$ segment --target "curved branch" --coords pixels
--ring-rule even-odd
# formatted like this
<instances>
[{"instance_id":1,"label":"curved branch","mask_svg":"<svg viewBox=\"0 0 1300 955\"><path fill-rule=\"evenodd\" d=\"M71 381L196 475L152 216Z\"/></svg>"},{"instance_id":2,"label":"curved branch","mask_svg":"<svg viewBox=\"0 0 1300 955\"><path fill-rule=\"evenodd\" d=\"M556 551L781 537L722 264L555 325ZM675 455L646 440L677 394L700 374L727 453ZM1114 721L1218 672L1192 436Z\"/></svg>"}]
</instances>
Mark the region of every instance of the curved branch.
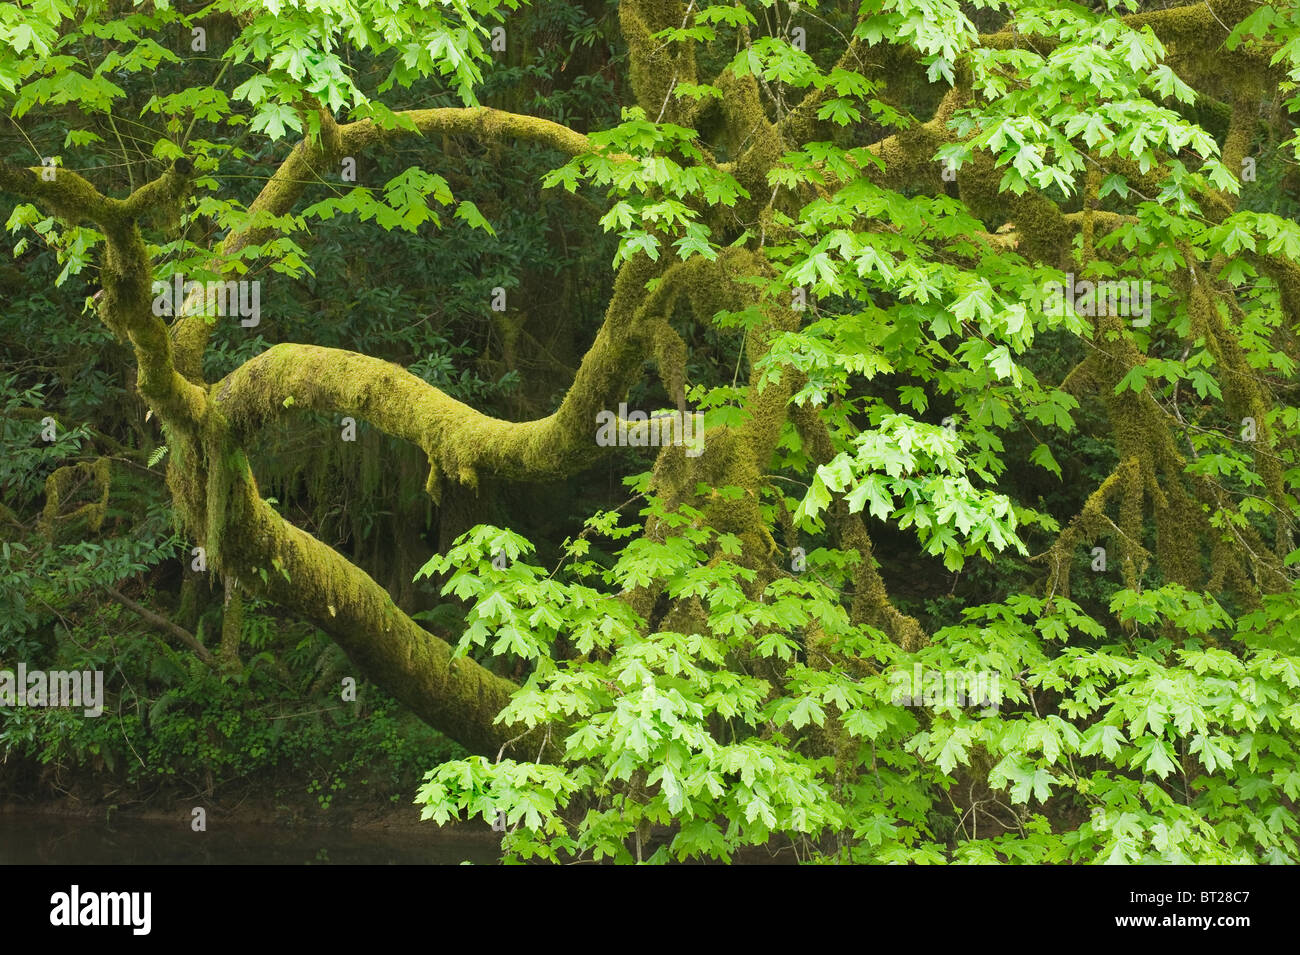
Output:
<instances>
[{"instance_id":1,"label":"curved branch","mask_svg":"<svg viewBox=\"0 0 1300 955\"><path fill-rule=\"evenodd\" d=\"M483 142L499 142L510 139L519 139L545 145L571 156L591 151L592 146L587 136L558 123L541 118L484 107L469 108L443 108L405 111L394 114L402 121L409 120L422 136L434 133L472 136ZM385 129L368 120L338 126L339 148L342 154L411 134L406 127Z\"/></svg>"},{"instance_id":2,"label":"curved branch","mask_svg":"<svg viewBox=\"0 0 1300 955\"><path fill-rule=\"evenodd\" d=\"M514 138L545 144L571 156L591 150L589 138L560 124L547 120L484 107L413 110L396 113L400 126L387 130L368 120L339 125L327 114L322 112L322 135L317 139L305 139L296 144L248 208L250 223L264 222L289 213L313 182L324 182L320 171L345 156L360 153L370 147L412 135L444 134L473 136L487 143ZM212 328L199 309L187 308L171 328L179 369L191 382L201 382L202 357ZM247 246L265 241L276 234L273 227L255 225L227 236L213 256L212 268L219 271L221 262L235 257Z\"/></svg>"},{"instance_id":3,"label":"curved branch","mask_svg":"<svg viewBox=\"0 0 1300 955\"><path fill-rule=\"evenodd\" d=\"M426 722L476 753L495 754L516 734L495 721L516 686L467 658L455 658L450 645L422 628L397 607L386 590L336 551L280 517L260 498L246 473L228 502L232 531L227 534L223 559L227 568L243 571L242 585L313 622L333 638L362 674L384 688ZM254 568L268 569L265 581L253 578L249 571Z\"/></svg>"},{"instance_id":4,"label":"curved branch","mask_svg":"<svg viewBox=\"0 0 1300 955\"><path fill-rule=\"evenodd\" d=\"M653 347L649 337L682 283L696 280L700 271L714 265L698 257L670 265L653 291L644 293L645 283L660 267L640 254L620 269L606 318L560 407L546 418L516 423L480 413L393 363L347 351L300 344L279 344L260 354L211 387L212 396L237 436L251 434L288 410L311 410L362 418L388 434L414 443L427 453L431 467L427 490L437 500L439 478L444 475L470 487L476 486L480 472L515 480L551 479L574 474L596 459L602 450L595 442L597 413L617 406Z\"/></svg>"}]
</instances>

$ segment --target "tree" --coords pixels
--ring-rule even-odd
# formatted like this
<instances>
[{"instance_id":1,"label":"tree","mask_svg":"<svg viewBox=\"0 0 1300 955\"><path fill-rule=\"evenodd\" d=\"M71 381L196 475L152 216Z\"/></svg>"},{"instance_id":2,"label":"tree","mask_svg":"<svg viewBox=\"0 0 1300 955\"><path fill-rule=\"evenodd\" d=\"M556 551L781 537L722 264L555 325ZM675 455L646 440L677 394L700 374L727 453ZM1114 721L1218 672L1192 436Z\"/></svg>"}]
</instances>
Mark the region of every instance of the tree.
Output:
<instances>
[{"instance_id":1,"label":"tree","mask_svg":"<svg viewBox=\"0 0 1300 955\"><path fill-rule=\"evenodd\" d=\"M117 198L55 160L0 165L0 188L24 201L12 222L33 227L75 264L96 256L103 285L94 312L135 357L138 392L167 433L167 483L184 531L230 588L268 600L328 631L361 672L476 755L433 770L420 796L432 818L505 815L508 849L524 857L724 858L782 837L804 858L871 860L1294 860L1296 706L1296 412L1285 400L1295 367L1300 238L1290 213L1293 99L1300 11L1239 0L1179 5L871 1L850 5L619 3L627 92L619 122L592 132L474 98L499 39L510 49L513 4L261 3L221 0L190 14L170 5L64 4L54 0L6 8L0 82L13 118L50 115L71 149L114 125L119 79L180 62L174 38L222 36L187 87L149 100L173 134L153 149L165 170ZM213 381L203 371L214 323L256 319L231 305L253 262L290 276L310 268L297 236L338 215L406 231L441 225L428 200L491 234L495 226L438 171L415 165L381 184L346 178L378 151L449 135L476 140L507 163L524 142L564 157L539 186L608 199L592 219L617 238L611 296L569 385L548 415L520 421L486 415L391 361L304 342L275 343ZM437 507L492 480L528 485L574 477L617 446L658 447L652 470L629 479L645 522L595 513L552 572L530 562L531 544L510 530L478 524L422 568L469 608L462 631L440 640L358 565L278 512L259 490L255 448L280 421L313 412L343 429L360 421L419 448L429 463L425 491ZM932 628L890 596L874 539L883 535L932 574L991 565L1000 576L997 597ZM223 164L300 136L247 208L223 196ZM1072 483L1096 478L1067 513L1027 499L1029 467L1064 477L1057 453L1084 448L1089 468L1066 461ZM670 408L666 417L623 412L650 364ZM701 328L739 345L733 368L695 365ZM442 87L464 106L399 110L393 90ZM1114 586L1071 600L1079 564L1115 576ZM196 242L180 229L204 216L221 224L221 241ZM514 681L479 663L495 654L517 661ZM630 539L616 555L592 559L596 539ZM213 284L172 296L174 275ZM1277 186L1244 205L1257 174Z\"/></svg>"}]
</instances>

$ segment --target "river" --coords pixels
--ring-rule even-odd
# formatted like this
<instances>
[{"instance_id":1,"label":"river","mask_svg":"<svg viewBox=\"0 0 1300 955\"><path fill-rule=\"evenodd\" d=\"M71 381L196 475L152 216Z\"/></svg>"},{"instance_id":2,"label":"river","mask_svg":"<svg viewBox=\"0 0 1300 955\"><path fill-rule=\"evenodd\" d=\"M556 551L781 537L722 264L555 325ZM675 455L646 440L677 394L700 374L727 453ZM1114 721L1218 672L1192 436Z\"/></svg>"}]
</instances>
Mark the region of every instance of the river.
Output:
<instances>
[{"instance_id":1,"label":"river","mask_svg":"<svg viewBox=\"0 0 1300 955\"><path fill-rule=\"evenodd\" d=\"M192 832L187 822L144 821L135 819L89 820L74 817L0 813L0 865L29 864L76 865L165 864L235 864L320 865L457 864L465 860L480 864L494 864L500 852L491 838L475 832L458 833L429 825L429 832L333 829L252 824L210 824L206 832Z\"/></svg>"}]
</instances>

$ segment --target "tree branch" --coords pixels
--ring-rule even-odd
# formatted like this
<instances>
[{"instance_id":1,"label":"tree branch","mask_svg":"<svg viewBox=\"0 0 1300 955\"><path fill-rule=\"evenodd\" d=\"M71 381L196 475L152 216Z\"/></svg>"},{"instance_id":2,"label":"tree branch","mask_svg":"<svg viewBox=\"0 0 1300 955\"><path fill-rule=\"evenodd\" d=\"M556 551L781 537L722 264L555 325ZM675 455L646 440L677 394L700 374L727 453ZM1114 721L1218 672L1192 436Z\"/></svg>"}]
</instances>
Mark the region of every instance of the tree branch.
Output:
<instances>
[{"instance_id":1,"label":"tree branch","mask_svg":"<svg viewBox=\"0 0 1300 955\"><path fill-rule=\"evenodd\" d=\"M173 622L151 611L123 594L112 586L103 588L108 596L137 615L156 629L175 638L192 650L205 664L212 665L214 661L212 654L200 643L196 637Z\"/></svg>"},{"instance_id":2,"label":"tree branch","mask_svg":"<svg viewBox=\"0 0 1300 955\"><path fill-rule=\"evenodd\" d=\"M595 444L596 413L616 407L654 347L649 335L680 283L697 281L701 270L715 266L699 257L669 265L655 290L646 294L644 284L662 267L639 255L620 268L606 318L557 411L545 418L516 423L488 416L452 398L394 363L348 351L301 344L279 344L253 358L212 387L210 393L238 439L291 411L308 410L362 418L388 434L411 442L426 451L431 467L426 489L437 500L439 479L445 476L467 486L477 486L479 472L516 480L544 480L572 475L598 458L602 449ZM738 249L720 261L729 261L739 255Z\"/></svg>"}]
</instances>

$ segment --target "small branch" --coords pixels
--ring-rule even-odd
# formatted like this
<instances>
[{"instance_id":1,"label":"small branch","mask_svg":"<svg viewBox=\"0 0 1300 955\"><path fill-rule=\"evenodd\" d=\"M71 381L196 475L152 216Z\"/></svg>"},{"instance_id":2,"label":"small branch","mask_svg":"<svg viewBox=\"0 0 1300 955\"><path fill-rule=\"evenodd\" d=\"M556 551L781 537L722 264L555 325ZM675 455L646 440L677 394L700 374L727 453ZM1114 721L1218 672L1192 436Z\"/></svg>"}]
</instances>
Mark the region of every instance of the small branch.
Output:
<instances>
[{"instance_id":1,"label":"small branch","mask_svg":"<svg viewBox=\"0 0 1300 955\"><path fill-rule=\"evenodd\" d=\"M156 629L176 638L192 650L206 664L211 665L214 661L211 653L200 643L196 637L173 622L151 611L129 598L113 587L104 587L105 592L113 599L136 614Z\"/></svg>"}]
</instances>

